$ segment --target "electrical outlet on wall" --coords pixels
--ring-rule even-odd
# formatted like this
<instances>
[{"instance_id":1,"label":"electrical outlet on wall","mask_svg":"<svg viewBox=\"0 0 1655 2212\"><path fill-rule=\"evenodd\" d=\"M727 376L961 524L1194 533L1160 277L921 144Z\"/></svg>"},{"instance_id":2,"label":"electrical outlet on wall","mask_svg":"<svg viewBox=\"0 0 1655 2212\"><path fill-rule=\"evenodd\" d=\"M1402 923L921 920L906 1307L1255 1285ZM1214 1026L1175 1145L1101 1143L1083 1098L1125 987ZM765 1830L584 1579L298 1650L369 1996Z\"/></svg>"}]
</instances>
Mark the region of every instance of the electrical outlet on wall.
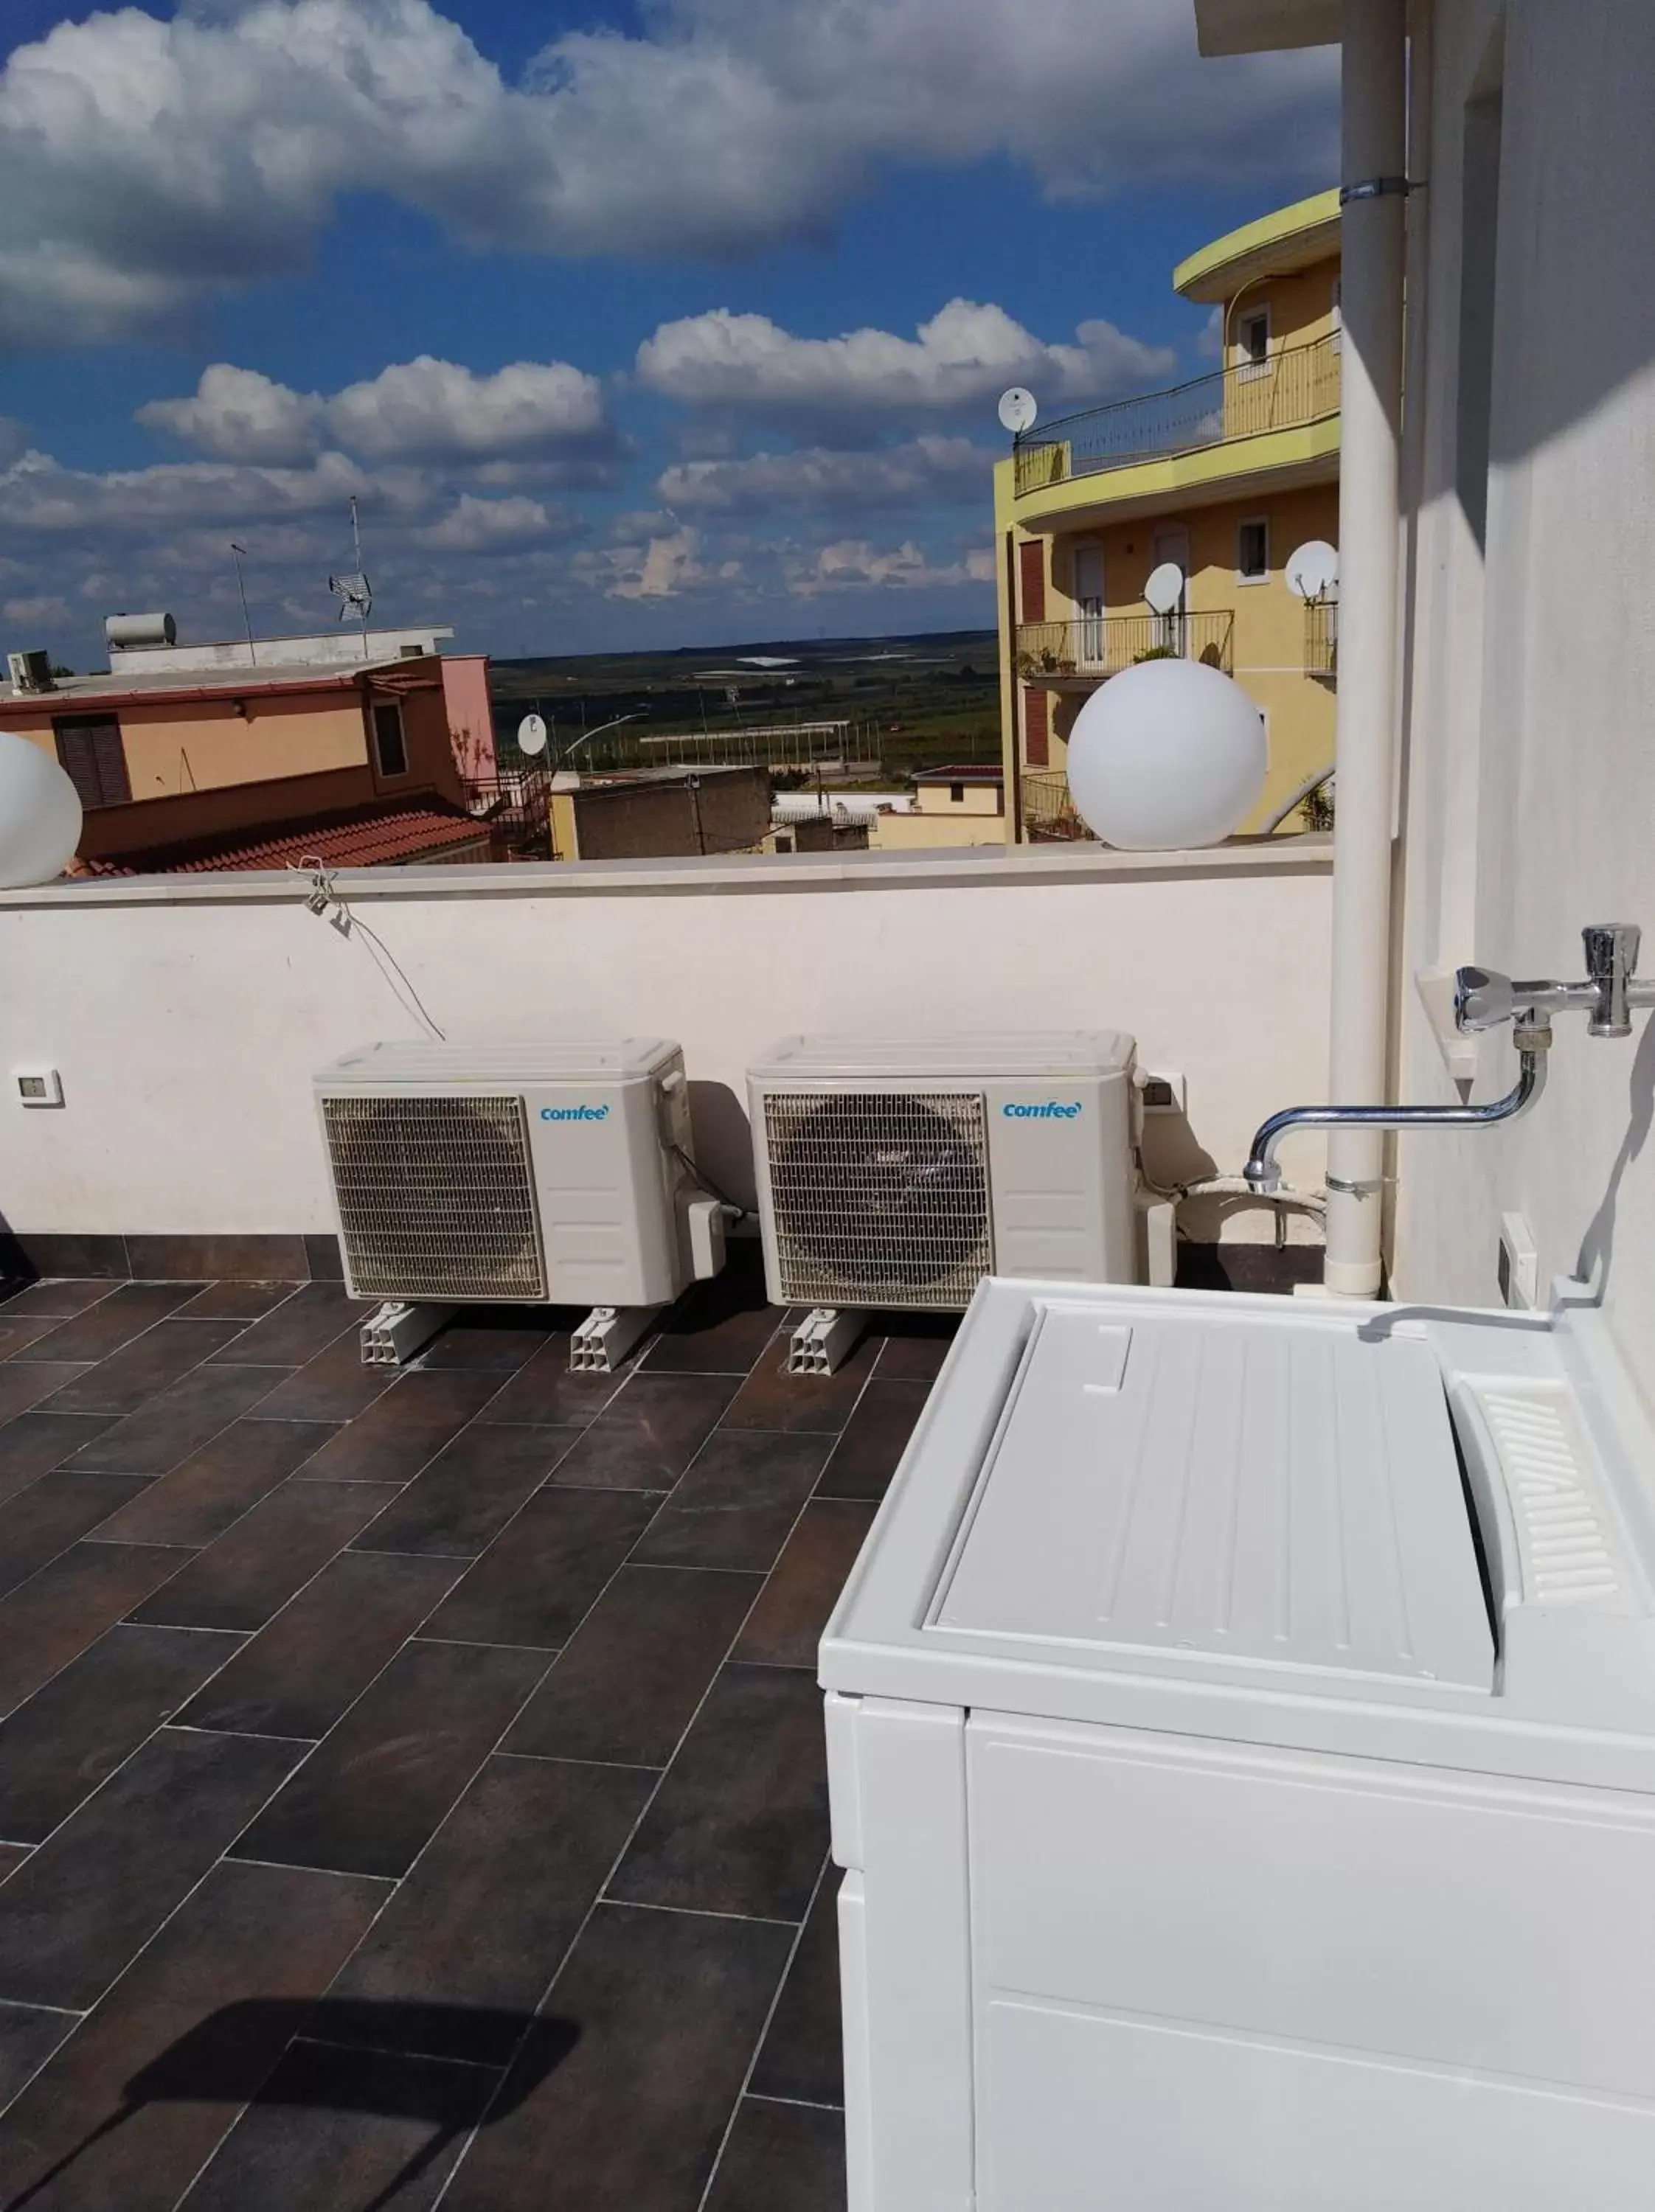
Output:
<instances>
[{"instance_id":1,"label":"electrical outlet on wall","mask_svg":"<svg viewBox=\"0 0 1655 2212\"><path fill-rule=\"evenodd\" d=\"M1187 1103L1186 1079L1181 1073L1140 1069L1134 1075L1144 1114L1185 1114Z\"/></svg>"},{"instance_id":2,"label":"electrical outlet on wall","mask_svg":"<svg viewBox=\"0 0 1655 2212\"><path fill-rule=\"evenodd\" d=\"M64 1102L61 1077L56 1068L15 1068L12 1073L17 1097L21 1105L33 1108L61 1107Z\"/></svg>"},{"instance_id":3,"label":"electrical outlet on wall","mask_svg":"<svg viewBox=\"0 0 1655 2212\"><path fill-rule=\"evenodd\" d=\"M1538 1304L1539 1266L1537 1248L1531 1231L1522 1213L1510 1212L1503 1214L1498 1257L1498 1279L1503 1303L1511 1310L1532 1310Z\"/></svg>"}]
</instances>

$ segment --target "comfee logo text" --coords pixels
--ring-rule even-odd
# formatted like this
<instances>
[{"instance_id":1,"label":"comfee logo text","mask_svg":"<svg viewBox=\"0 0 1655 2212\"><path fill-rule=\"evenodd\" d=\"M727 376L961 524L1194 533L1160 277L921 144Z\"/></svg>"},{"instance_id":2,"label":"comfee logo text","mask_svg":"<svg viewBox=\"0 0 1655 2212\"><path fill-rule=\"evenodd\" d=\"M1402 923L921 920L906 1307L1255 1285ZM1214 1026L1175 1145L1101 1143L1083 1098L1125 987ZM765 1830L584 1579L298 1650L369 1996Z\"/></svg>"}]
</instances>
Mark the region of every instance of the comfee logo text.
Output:
<instances>
[{"instance_id":1,"label":"comfee logo text","mask_svg":"<svg viewBox=\"0 0 1655 2212\"><path fill-rule=\"evenodd\" d=\"M1007 1103L1001 1109L1004 1118L1027 1119L1079 1118L1083 1109L1080 1102L1068 1103L1055 1101L1036 1103Z\"/></svg>"},{"instance_id":2,"label":"comfee logo text","mask_svg":"<svg viewBox=\"0 0 1655 2212\"><path fill-rule=\"evenodd\" d=\"M545 1107L540 1109L540 1119L545 1122L600 1121L607 1118L611 1110L608 1103L596 1106L582 1103L564 1107Z\"/></svg>"}]
</instances>

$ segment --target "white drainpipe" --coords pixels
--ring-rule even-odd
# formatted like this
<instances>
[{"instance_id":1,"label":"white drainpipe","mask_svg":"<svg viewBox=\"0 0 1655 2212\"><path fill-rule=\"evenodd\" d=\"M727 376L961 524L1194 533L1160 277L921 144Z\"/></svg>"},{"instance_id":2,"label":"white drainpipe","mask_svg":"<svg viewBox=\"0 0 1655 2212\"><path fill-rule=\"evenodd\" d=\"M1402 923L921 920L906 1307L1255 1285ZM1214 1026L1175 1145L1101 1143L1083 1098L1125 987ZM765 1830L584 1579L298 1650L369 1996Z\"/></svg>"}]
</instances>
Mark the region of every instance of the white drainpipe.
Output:
<instances>
[{"instance_id":1,"label":"white drainpipe","mask_svg":"<svg viewBox=\"0 0 1655 2212\"><path fill-rule=\"evenodd\" d=\"M1340 662L1336 730L1337 794L1331 933L1330 1096L1334 1103L1381 1103L1386 1099L1393 793L1396 781L1400 435L1404 261L1405 0L1346 0L1342 13L1342 428L1340 492ZM1329 1136L1325 1286L1336 1294L1368 1297L1379 1288L1384 1136L1377 1131L1336 1130Z\"/></svg>"}]
</instances>

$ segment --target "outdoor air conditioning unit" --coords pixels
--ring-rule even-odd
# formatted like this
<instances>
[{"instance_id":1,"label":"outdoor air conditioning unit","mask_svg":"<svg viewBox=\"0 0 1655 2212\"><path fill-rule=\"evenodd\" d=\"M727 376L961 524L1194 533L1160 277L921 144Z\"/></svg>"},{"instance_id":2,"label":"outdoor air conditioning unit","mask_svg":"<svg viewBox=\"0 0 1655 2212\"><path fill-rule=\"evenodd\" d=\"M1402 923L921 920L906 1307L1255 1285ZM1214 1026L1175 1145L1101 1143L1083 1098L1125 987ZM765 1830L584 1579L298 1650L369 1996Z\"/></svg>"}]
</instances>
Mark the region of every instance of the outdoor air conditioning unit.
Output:
<instances>
[{"instance_id":1,"label":"outdoor air conditioning unit","mask_svg":"<svg viewBox=\"0 0 1655 2212\"><path fill-rule=\"evenodd\" d=\"M55 689L50 653L43 649L9 653L7 658L9 679L14 694L39 694Z\"/></svg>"},{"instance_id":2,"label":"outdoor air conditioning unit","mask_svg":"<svg viewBox=\"0 0 1655 2212\"><path fill-rule=\"evenodd\" d=\"M393 1362L428 1339L457 1306L478 1301L587 1305L593 1310L575 1336L572 1364L604 1369L624 1354L657 1310L722 1265L725 1209L699 1185L691 1164L688 1097L680 1047L660 1039L496 1045L397 1043L372 1045L330 1065L314 1078L349 1293L386 1303L364 1332L365 1358Z\"/></svg>"},{"instance_id":3,"label":"outdoor air conditioning unit","mask_svg":"<svg viewBox=\"0 0 1655 2212\"><path fill-rule=\"evenodd\" d=\"M910 1040L800 1036L781 1041L748 1075L767 1285L773 1301L815 1309L795 1334L789 1364L797 1371L827 1372L859 1332L858 1313L890 1308L962 1312L985 1274L1130 1282L1171 1271L1140 1260L1134 1040L1117 1033L1064 1033Z\"/></svg>"}]
</instances>

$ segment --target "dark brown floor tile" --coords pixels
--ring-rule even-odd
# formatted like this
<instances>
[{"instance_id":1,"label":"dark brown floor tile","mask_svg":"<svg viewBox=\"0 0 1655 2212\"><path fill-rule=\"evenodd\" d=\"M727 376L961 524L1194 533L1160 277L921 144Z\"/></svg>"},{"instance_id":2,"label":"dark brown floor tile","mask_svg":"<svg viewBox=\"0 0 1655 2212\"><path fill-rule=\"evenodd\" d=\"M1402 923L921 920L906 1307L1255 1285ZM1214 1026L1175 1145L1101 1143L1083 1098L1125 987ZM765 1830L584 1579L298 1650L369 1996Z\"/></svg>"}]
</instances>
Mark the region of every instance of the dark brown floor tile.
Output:
<instances>
[{"instance_id":1,"label":"dark brown floor tile","mask_svg":"<svg viewBox=\"0 0 1655 2212\"><path fill-rule=\"evenodd\" d=\"M126 1238L129 1267L133 1277L171 1279L188 1276L212 1280L281 1278L296 1283L307 1273L302 1238L299 1236L275 1234L129 1234Z\"/></svg>"},{"instance_id":2,"label":"dark brown floor tile","mask_svg":"<svg viewBox=\"0 0 1655 2212\"><path fill-rule=\"evenodd\" d=\"M305 2040L290 2047L190 2190L179 2212L352 2212L367 2205L390 2212L429 2212L496 2086L496 2075L478 2068Z\"/></svg>"},{"instance_id":3,"label":"dark brown floor tile","mask_svg":"<svg viewBox=\"0 0 1655 2212\"><path fill-rule=\"evenodd\" d=\"M61 2161L69 2161L59 2184L29 2198L32 2212L169 2212L242 2106L267 2078L295 2029L383 1901L384 1884L290 1869L222 1864L215 1869L94 2013L80 2026L0 2122L0 2170L10 2187L27 2194Z\"/></svg>"},{"instance_id":4,"label":"dark brown floor tile","mask_svg":"<svg viewBox=\"0 0 1655 2212\"><path fill-rule=\"evenodd\" d=\"M358 1550L423 1553L473 1559L490 1544L526 1498L542 1485L577 1438L575 1431L525 1425L478 1425L464 1430L412 1482L389 1501L355 1541Z\"/></svg>"},{"instance_id":5,"label":"dark brown floor tile","mask_svg":"<svg viewBox=\"0 0 1655 2212\"><path fill-rule=\"evenodd\" d=\"M0 1363L0 1422L9 1422L12 1419L73 1384L78 1378L96 1371L86 1363L33 1361L22 1358ZM70 1409L58 1407L59 1412Z\"/></svg>"},{"instance_id":6,"label":"dark brown floor tile","mask_svg":"<svg viewBox=\"0 0 1655 2212\"><path fill-rule=\"evenodd\" d=\"M45 1279L27 1285L5 1302L4 1310L8 1316L33 1314L66 1319L81 1314L122 1286L120 1279L98 1278Z\"/></svg>"},{"instance_id":7,"label":"dark brown floor tile","mask_svg":"<svg viewBox=\"0 0 1655 2212\"><path fill-rule=\"evenodd\" d=\"M421 1367L426 1370L473 1370L506 1374L515 1371L545 1347L557 1318L557 1309L544 1309L538 1314L518 1304L499 1308L466 1308L421 1353Z\"/></svg>"},{"instance_id":8,"label":"dark brown floor tile","mask_svg":"<svg viewBox=\"0 0 1655 2212\"><path fill-rule=\"evenodd\" d=\"M332 1559L249 1642L179 1716L190 1727L303 1738L321 1737L363 1691L443 1595L459 1570L453 1561L343 1553Z\"/></svg>"},{"instance_id":9,"label":"dark brown floor tile","mask_svg":"<svg viewBox=\"0 0 1655 2212\"><path fill-rule=\"evenodd\" d=\"M827 1849L827 1798L821 1698L813 1678L800 1670L727 1665L715 1680L607 1893L618 1901L800 1921L806 1912Z\"/></svg>"},{"instance_id":10,"label":"dark brown floor tile","mask_svg":"<svg viewBox=\"0 0 1655 2212\"><path fill-rule=\"evenodd\" d=\"M435 1374L411 1370L402 1374L367 1410L346 1425L305 1470L307 1478L400 1485L411 1480L489 1401L497 1377L466 1372Z\"/></svg>"},{"instance_id":11,"label":"dark brown floor tile","mask_svg":"<svg viewBox=\"0 0 1655 2212\"><path fill-rule=\"evenodd\" d=\"M832 1442L826 1437L721 1431L714 1435L659 1512L638 1546L637 1562L664 1565L699 1566L765 1572L774 1565L798 1514L819 1477Z\"/></svg>"},{"instance_id":12,"label":"dark brown floor tile","mask_svg":"<svg viewBox=\"0 0 1655 2212\"><path fill-rule=\"evenodd\" d=\"M146 1486L143 1480L58 1471L41 1477L33 1486L13 1495L0 1510L0 1595L11 1591L66 1548L100 1524Z\"/></svg>"},{"instance_id":13,"label":"dark brown floor tile","mask_svg":"<svg viewBox=\"0 0 1655 2212\"><path fill-rule=\"evenodd\" d=\"M481 2131L444 2200L444 2212L502 2212L504 2207L541 2205L633 2212L697 2212L786 1954L788 1930L753 1922L599 1906L581 1935L501 2094L506 2110ZM546 2070L548 2055L561 2051L561 2062Z\"/></svg>"},{"instance_id":14,"label":"dark brown floor tile","mask_svg":"<svg viewBox=\"0 0 1655 2212\"><path fill-rule=\"evenodd\" d=\"M870 1527L876 1508L868 1501L818 1498L806 1506L731 1656L740 1662L816 1669L819 1638Z\"/></svg>"},{"instance_id":15,"label":"dark brown floor tile","mask_svg":"<svg viewBox=\"0 0 1655 2212\"><path fill-rule=\"evenodd\" d=\"M426 1627L426 1635L455 1640L558 1649L572 1635L650 1520L655 1500L642 1492L546 1488L529 1498L517 1516L468 1571ZM371 1528L359 1541L372 1540Z\"/></svg>"},{"instance_id":16,"label":"dark brown floor tile","mask_svg":"<svg viewBox=\"0 0 1655 2212\"><path fill-rule=\"evenodd\" d=\"M743 2098L705 2204L705 2212L844 2212L846 2202L845 2123L843 2112L765 2102L751 2097Z\"/></svg>"},{"instance_id":17,"label":"dark brown floor tile","mask_svg":"<svg viewBox=\"0 0 1655 2212\"><path fill-rule=\"evenodd\" d=\"M371 1486L289 1482L277 1487L134 1611L132 1618L146 1623L251 1631L258 1630L344 1546L372 1516L380 1501Z\"/></svg>"},{"instance_id":18,"label":"dark brown floor tile","mask_svg":"<svg viewBox=\"0 0 1655 2212\"><path fill-rule=\"evenodd\" d=\"M818 1496L879 1501L883 1497L929 1395L930 1385L923 1380L883 1381L876 1377L867 1387L828 1464L818 1490Z\"/></svg>"},{"instance_id":19,"label":"dark brown floor tile","mask_svg":"<svg viewBox=\"0 0 1655 2212\"><path fill-rule=\"evenodd\" d=\"M865 1335L836 1373L829 1376L789 1376L784 1371L787 1343L781 1338L767 1351L742 1386L724 1419L726 1427L835 1435L843 1431L878 1358L882 1339Z\"/></svg>"},{"instance_id":20,"label":"dark brown floor tile","mask_svg":"<svg viewBox=\"0 0 1655 2212\"><path fill-rule=\"evenodd\" d=\"M914 1315L887 1317L882 1325L890 1329L874 1370L878 1380L935 1382L958 1331L959 1316L953 1315Z\"/></svg>"},{"instance_id":21,"label":"dark brown floor tile","mask_svg":"<svg viewBox=\"0 0 1655 2212\"><path fill-rule=\"evenodd\" d=\"M357 1334L354 1328L286 1378L259 1407L259 1418L343 1422L356 1419L393 1382L394 1370L384 1367L362 1365Z\"/></svg>"},{"instance_id":22,"label":"dark brown floor tile","mask_svg":"<svg viewBox=\"0 0 1655 2212\"><path fill-rule=\"evenodd\" d=\"M762 1258L757 1252L733 1251L723 1273L715 1280L697 1286L666 1317L661 1331L644 1357L645 1370L654 1372L747 1374L752 1367L782 1320L782 1310L769 1304L764 1287Z\"/></svg>"},{"instance_id":23,"label":"dark brown floor tile","mask_svg":"<svg viewBox=\"0 0 1655 2212\"><path fill-rule=\"evenodd\" d=\"M125 1236L118 1233L72 1232L0 1236L0 1249L3 1249L8 1263L21 1255L23 1274L48 1278L101 1278L118 1282L131 1279L131 1273Z\"/></svg>"},{"instance_id":24,"label":"dark brown floor tile","mask_svg":"<svg viewBox=\"0 0 1655 2212\"><path fill-rule=\"evenodd\" d=\"M70 1319L30 1349L27 1357L76 1362L100 1362L190 1301L204 1285L201 1283L130 1283L120 1285Z\"/></svg>"},{"instance_id":25,"label":"dark brown floor tile","mask_svg":"<svg viewBox=\"0 0 1655 2212\"><path fill-rule=\"evenodd\" d=\"M203 1546L210 1544L322 1446L334 1432L330 1425L237 1420L141 1493L131 1505L116 1513L100 1533L106 1539ZM271 1370L226 1368L211 1372L232 1377L247 1374L268 1376ZM123 1429L148 1417L140 1414L119 1425Z\"/></svg>"},{"instance_id":26,"label":"dark brown floor tile","mask_svg":"<svg viewBox=\"0 0 1655 2212\"><path fill-rule=\"evenodd\" d=\"M539 1424L563 1426L584 1426L612 1400L631 1370L609 1375L569 1371L569 1336L566 1330L549 1335L540 1348L507 1382L488 1407L487 1419L491 1422Z\"/></svg>"},{"instance_id":27,"label":"dark brown floor tile","mask_svg":"<svg viewBox=\"0 0 1655 2212\"><path fill-rule=\"evenodd\" d=\"M53 1395L52 1408L60 1412L124 1414L136 1412L234 1339L240 1330L236 1322L168 1319L159 1323L116 1352L86 1370Z\"/></svg>"},{"instance_id":28,"label":"dark brown floor tile","mask_svg":"<svg viewBox=\"0 0 1655 2212\"><path fill-rule=\"evenodd\" d=\"M265 1317L246 1328L237 1340L233 1357L240 1363L301 1367L367 1316L371 1308L346 1297L342 1285L335 1283L307 1283Z\"/></svg>"},{"instance_id":29,"label":"dark brown floor tile","mask_svg":"<svg viewBox=\"0 0 1655 2212\"><path fill-rule=\"evenodd\" d=\"M727 1407L737 1385L734 1378L715 1374L663 1375L636 1373L608 1407L596 1419L557 1470L559 1484L663 1490L676 1482Z\"/></svg>"},{"instance_id":30,"label":"dark brown floor tile","mask_svg":"<svg viewBox=\"0 0 1655 2212\"><path fill-rule=\"evenodd\" d=\"M6 2106L77 2024L75 2014L49 2008L0 2003L0 2111Z\"/></svg>"},{"instance_id":31,"label":"dark brown floor tile","mask_svg":"<svg viewBox=\"0 0 1655 2212\"><path fill-rule=\"evenodd\" d=\"M654 1784L653 1775L637 1770L496 1756L473 1781L333 1986L327 2033L346 2042L384 2042L389 2031L409 2050L497 2066L509 2062L515 2045L513 2015L534 2012Z\"/></svg>"},{"instance_id":32,"label":"dark brown floor tile","mask_svg":"<svg viewBox=\"0 0 1655 2212\"><path fill-rule=\"evenodd\" d=\"M272 1389L277 1371L263 1366L202 1365L149 1398L139 1410L125 1416L76 1455L75 1469L152 1476L169 1474L209 1441L259 1404ZM163 1324L166 1328L216 1328L219 1325L179 1323Z\"/></svg>"},{"instance_id":33,"label":"dark brown floor tile","mask_svg":"<svg viewBox=\"0 0 1655 2212\"><path fill-rule=\"evenodd\" d=\"M240 1841L236 1850L246 1857L399 1877L404 1875L535 1686L545 1664L544 1654L438 1643L413 1643L400 1652Z\"/></svg>"},{"instance_id":34,"label":"dark brown floor tile","mask_svg":"<svg viewBox=\"0 0 1655 2212\"><path fill-rule=\"evenodd\" d=\"M119 1766L156 1728L171 1718L206 1679L234 1654L237 1639L217 1632L117 1625L0 1724L0 1836L32 1843L41 1841Z\"/></svg>"},{"instance_id":35,"label":"dark brown floor tile","mask_svg":"<svg viewBox=\"0 0 1655 2212\"><path fill-rule=\"evenodd\" d=\"M666 1765L761 1584L753 1575L624 1566L553 1667L506 1740L506 1750L549 1757L611 1761L658 1767Z\"/></svg>"},{"instance_id":36,"label":"dark brown floor tile","mask_svg":"<svg viewBox=\"0 0 1655 2212\"><path fill-rule=\"evenodd\" d=\"M15 1315L9 1306L0 1307L0 1359L12 1358L46 1334L63 1325L54 1317L40 1313Z\"/></svg>"},{"instance_id":37,"label":"dark brown floor tile","mask_svg":"<svg viewBox=\"0 0 1655 2212\"><path fill-rule=\"evenodd\" d=\"M0 1602L0 1715L14 1709L173 1573L191 1556L184 1548L85 1542L72 1546Z\"/></svg>"},{"instance_id":38,"label":"dark brown floor tile","mask_svg":"<svg viewBox=\"0 0 1655 2212\"><path fill-rule=\"evenodd\" d=\"M0 1884L9 1877L30 1854L31 1847L24 1844L0 1841Z\"/></svg>"},{"instance_id":39,"label":"dark brown floor tile","mask_svg":"<svg viewBox=\"0 0 1655 2212\"><path fill-rule=\"evenodd\" d=\"M299 1285L295 1280L241 1280L228 1279L210 1283L179 1310L179 1318L236 1319L248 1323L264 1317L292 1295Z\"/></svg>"},{"instance_id":40,"label":"dark brown floor tile","mask_svg":"<svg viewBox=\"0 0 1655 2212\"><path fill-rule=\"evenodd\" d=\"M17 1415L0 1427L0 1502L64 1462L108 1425L112 1417L66 1415L41 1412L27 1412Z\"/></svg>"},{"instance_id":41,"label":"dark brown floor tile","mask_svg":"<svg viewBox=\"0 0 1655 2212\"><path fill-rule=\"evenodd\" d=\"M843 2069L837 1930L837 1895L842 1876L830 1863L820 1881L748 2087L756 2094L818 2105L843 2104Z\"/></svg>"},{"instance_id":42,"label":"dark brown floor tile","mask_svg":"<svg viewBox=\"0 0 1655 2212\"><path fill-rule=\"evenodd\" d=\"M344 1275L343 1256L337 1237L331 1234L306 1234L301 1240L307 1262L309 1279L318 1282L341 1282Z\"/></svg>"},{"instance_id":43,"label":"dark brown floor tile","mask_svg":"<svg viewBox=\"0 0 1655 2212\"><path fill-rule=\"evenodd\" d=\"M301 1753L300 1747L265 1739L210 1735L169 1729L158 1732L0 1888L0 1998L81 2008L92 2005L281 1783Z\"/></svg>"}]
</instances>

